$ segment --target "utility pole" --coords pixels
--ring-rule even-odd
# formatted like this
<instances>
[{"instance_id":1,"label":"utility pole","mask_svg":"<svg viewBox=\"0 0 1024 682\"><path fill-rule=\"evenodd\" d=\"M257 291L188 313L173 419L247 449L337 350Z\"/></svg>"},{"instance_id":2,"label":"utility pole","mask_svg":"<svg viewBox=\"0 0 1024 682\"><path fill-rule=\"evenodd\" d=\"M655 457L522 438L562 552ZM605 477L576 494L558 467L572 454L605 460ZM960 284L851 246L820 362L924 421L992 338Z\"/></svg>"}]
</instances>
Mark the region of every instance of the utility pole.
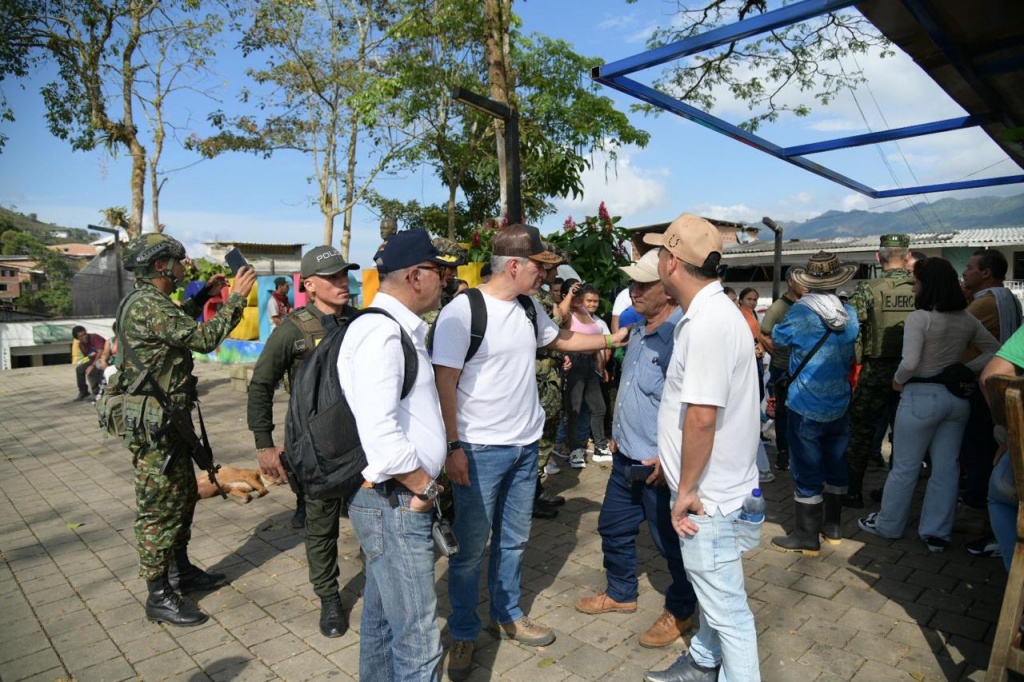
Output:
<instances>
[{"instance_id":1,"label":"utility pole","mask_svg":"<svg viewBox=\"0 0 1024 682\"><path fill-rule=\"evenodd\" d=\"M773 302L780 298L781 271L783 228L770 218L766 216L762 218L762 223L774 232L775 237L774 244L773 285Z\"/></svg>"}]
</instances>

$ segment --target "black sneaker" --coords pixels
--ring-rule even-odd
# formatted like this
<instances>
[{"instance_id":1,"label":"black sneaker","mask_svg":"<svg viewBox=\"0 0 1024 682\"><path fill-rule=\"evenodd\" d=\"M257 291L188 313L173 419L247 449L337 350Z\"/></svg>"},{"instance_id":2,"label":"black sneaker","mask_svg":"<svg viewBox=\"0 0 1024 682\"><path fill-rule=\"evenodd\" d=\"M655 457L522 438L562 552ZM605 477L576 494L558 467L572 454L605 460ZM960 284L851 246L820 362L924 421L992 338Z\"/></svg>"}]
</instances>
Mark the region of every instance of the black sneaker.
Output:
<instances>
[{"instance_id":1,"label":"black sneaker","mask_svg":"<svg viewBox=\"0 0 1024 682\"><path fill-rule=\"evenodd\" d=\"M862 492L858 490L859 491L850 491L842 498L842 506L847 508L860 509L864 509L864 502Z\"/></svg>"},{"instance_id":2,"label":"black sneaker","mask_svg":"<svg viewBox=\"0 0 1024 682\"><path fill-rule=\"evenodd\" d=\"M935 553L945 552L943 551L950 546L950 542L947 540L933 536L924 536L922 539L930 552Z\"/></svg>"},{"instance_id":3,"label":"black sneaker","mask_svg":"<svg viewBox=\"0 0 1024 682\"><path fill-rule=\"evenodd\" d=\"M998 543L994 537L988 536L965 544L966 549L971 555L982 558L995 557L1002 557L1001 549Z\"/></svg>"},{"instance_id":4,"label":"black sneaker","mask_svg":"<svg viewBox=\"0 0 1024 682\"><path fill-rule=\"evenodd\" d=\"M788 471L790 468L788 451L780 450L776 456L776 469L783 471Z\"/></svg>"}]
</instances>

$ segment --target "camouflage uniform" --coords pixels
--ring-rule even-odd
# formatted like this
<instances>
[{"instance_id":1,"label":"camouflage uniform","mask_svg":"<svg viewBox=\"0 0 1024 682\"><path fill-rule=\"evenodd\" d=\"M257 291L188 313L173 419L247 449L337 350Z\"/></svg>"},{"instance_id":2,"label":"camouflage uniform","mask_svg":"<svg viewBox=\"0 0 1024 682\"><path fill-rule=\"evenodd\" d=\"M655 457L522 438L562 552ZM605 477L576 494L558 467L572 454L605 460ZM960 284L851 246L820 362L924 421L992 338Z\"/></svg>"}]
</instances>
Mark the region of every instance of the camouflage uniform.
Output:
<instances>
[{"instance_id":1,"label":"camouflage uniform","mask_svg":"<svg viewBox=\"0 0 1024 682\"><path fill-rule=\"evenodd\" d=\"M861 328L859 344L862 355L862 367L850 407L850 435L847 452L851 499L860 496L865 471L880 418L886 418L891 425L900 396L892 388L892 379L902 357L903 328L906 317L915 309L912 276L904 269L885 270L880 277L858 285L848 302L857 310Z\"/></svg>"},{"instance_id":2,"label":"camouflage uniform","mask_svg":"<svg viewBox=\"0 0 1024 682\"><path fill-rule=\"evenodd\" d=\"M194 469L188 448L172 428L155 440L151 437L164 423L163 409L154 397L146 395L145 384L133 395L128 391L141 372L127 352L122 352L123 361L114 387L105 394L106 409L116 405L121 409L120 418L108 421L108 431L121 437L133 456L137 510L135 530L140 562L139 575L146 580L156 580L167 573L173 551L188 544L198 493ZM165 294L146 279L136 279L135 289L123 302L117 332L121 343L129 346L169 398L171 404L190 411L197 402L196 379L193 375L193 352L211 353L239 322L247 302L245 297L233 292L212 319L200 324L194 319L201 313L204 296L202 292L179 307ZM160 470L168 460L169 465L164 474Z\"/></svg>"},{"instance_id":3,"label":"camouflage uniform","mask_svg":"<svg viewBox=\"0 0 1024 682\"><path fill-rule=\"evenodd\" d=\"M562 366L564 354L560 352L546 349L538 349L535 365L539 399L545 416L543 432L539 445L538 467L542 476L555 445L555 437L561 417L563 402L563 379ZM536 297L541 306L551 317L555 324L561 326L562 319L555 311L555 304L549 292L542 290Z\"/></svg>"}]
</instances>

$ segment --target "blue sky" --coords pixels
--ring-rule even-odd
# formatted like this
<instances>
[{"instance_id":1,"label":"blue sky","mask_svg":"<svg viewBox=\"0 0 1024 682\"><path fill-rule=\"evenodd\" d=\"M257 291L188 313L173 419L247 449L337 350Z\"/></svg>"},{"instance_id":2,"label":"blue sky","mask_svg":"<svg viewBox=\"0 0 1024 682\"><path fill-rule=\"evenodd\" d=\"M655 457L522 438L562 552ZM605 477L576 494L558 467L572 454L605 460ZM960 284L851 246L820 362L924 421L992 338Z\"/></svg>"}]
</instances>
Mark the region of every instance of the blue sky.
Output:
<instances>
[{"instance_id":1,"label":"blue sky","mask_svg":"<svg viewBox=\"0 0 1024 682\"><path fill-rule=\"evenodd\" d=\"M723 219L757 223L764 214L779 220L802 220L832 209L893 210L908 207L907 201L874 201L675 116L648 117L630 113L634 123L652 133L647 149L619 149L617 165L607 167L600 152L585 177L586 196L579 200L555 200L558 211L541 225L543 232L558 229L565 217L593 214L602 200L629 226L668 221L685 210ZM193 255L204 255L200 243L212 239L317 244L322 240L322 217L312 202L311 161L302 155L283 153L266 160L250 155L228 155L194 165L170 176L161 197L161 218L170 234L184 241ZM111 158L102 151L76 152L46 131L39 88L48 81L43 73L22 84L4 83L5 92L16 108L17 123L1 125L10 138L0 157L0 205L35 214L43 221L79 227L99 221L102 207L128 204L128 157ZM758 132L773 142L791 144L941 119L963 112L901 53L891 59L861 58L846 68L864 67L870 83L853 97L848 93L806 119L787 118ZM886 187L955 180L991 166L974 177L1009 174L1018 170L981 131L962 131L868 148L818 155L814 158L871 186ZM612 61L640 52L652 27L671 21L674 2L643 0L631 5L621 0L532 0L514 4L526 30L568 40L578 52ZM174 119L204 135L206 112L219 107L232 108L245 64L239 54L225 46L215 89L223 104L197 99L175 105ZM427 203L445 200L446 194L431 172L425 169L377 179L375 187L385 195ZM355 210L351 261L367 264L379 241L378 217L363 209ZM745 106L721 97L714 113L736 123L749 115ZM173 146L165 152L165 168L190 165L197 157ZM604 88L602 92L627 111L632 98ZM658 74L653 70L636 77L647 83ZM1021 192L1013 186L983 194ZM908 225L907 230L925 230L928 225ZM336 220L335 236L340 239L341 219ZM935 200L947 195L932 195L916 201Z\"/></svg>"}]
</instances>

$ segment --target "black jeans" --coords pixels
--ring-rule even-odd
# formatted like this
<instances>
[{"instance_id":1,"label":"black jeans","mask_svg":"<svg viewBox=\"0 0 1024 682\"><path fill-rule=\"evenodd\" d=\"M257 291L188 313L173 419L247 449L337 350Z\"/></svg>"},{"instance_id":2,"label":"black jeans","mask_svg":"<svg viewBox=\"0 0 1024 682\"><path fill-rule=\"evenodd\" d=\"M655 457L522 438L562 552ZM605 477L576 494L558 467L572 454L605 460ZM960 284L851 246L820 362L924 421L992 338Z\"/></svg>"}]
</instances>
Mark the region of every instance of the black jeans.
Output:
<instances>
[{"instance_id":1,"label":"black jeans","mask_svg":"<svg viewBox=\"0 0 1024 682\"><path fill-rule=\"evenodd\" d=\"M605 428L606 405L601 390L601 379L596 372L596 361L592 353L571 353L572 367L566 375L568 400L566 439L569 453L580 446L576 443L578 421L581 408L585 400L591 412L591 430L595 448L606 448L608 444Z\"/></svg>"},{"instance_id":2,"label":"black jeans","mask_svg":"<svg viewBox=\"0 0 1024 682\"><path fill-rule=\"evenodd\" d=\"M94 392L102 377L102 371L92 363L84 363L76 366L76 378L79 391L82 394L90 394ZM92 367L92 371L86 374L90 367Z\"/></svg>"}]
</instances>

